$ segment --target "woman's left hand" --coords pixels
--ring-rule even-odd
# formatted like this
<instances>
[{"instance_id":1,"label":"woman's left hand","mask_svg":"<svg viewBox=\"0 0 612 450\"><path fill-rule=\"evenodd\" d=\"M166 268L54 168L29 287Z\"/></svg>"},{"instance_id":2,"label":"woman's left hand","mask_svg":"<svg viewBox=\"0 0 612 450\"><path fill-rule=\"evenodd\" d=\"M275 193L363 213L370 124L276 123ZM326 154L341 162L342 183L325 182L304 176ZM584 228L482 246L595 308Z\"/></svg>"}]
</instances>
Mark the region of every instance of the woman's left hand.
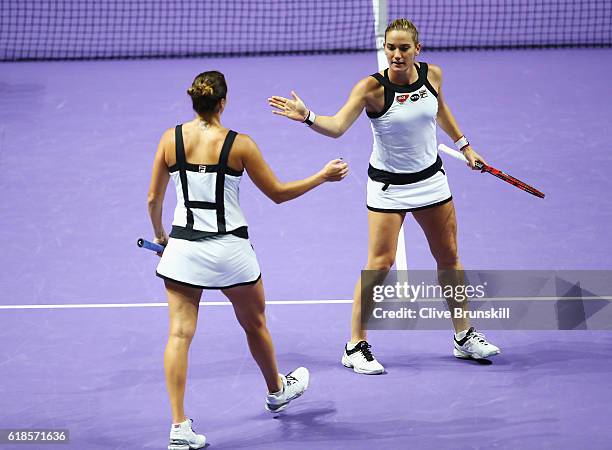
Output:
<instances>
[{"instance_id":1,"label":"woman's left hand","mask_svg":"<svg viewBox=\"0 0 612 450\"><path fill-rule=\"evenodd\" d=\"M468 166L474 170L480 170L475 167L476 160L477 161L479 161L486 165L487 163L484 158L474 151L471 147L472 146L467 146L462 152L468 161Z\"/></svg>"}]
</instances>

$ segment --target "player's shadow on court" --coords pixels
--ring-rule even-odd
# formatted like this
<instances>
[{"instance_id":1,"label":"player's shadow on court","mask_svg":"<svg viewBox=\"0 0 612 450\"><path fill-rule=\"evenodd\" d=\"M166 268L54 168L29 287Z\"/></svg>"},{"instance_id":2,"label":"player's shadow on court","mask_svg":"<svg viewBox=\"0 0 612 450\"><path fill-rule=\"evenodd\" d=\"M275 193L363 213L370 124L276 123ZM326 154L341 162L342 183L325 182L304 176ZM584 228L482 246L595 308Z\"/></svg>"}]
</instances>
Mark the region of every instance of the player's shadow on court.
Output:
<instances>
[{"instance_id":1,"label":"player's shadow on court","mask_svg":"<svg viewBox=\"0 0 612 450\"><path fill-rule=\"evenodd\" d=\"M378 420L373 416L365 423L361 420L352 420L339 421L334 417L337 413L336 408L330 405L313 409L303 404L300 411L288 411L275 417L278 427L264 434L258 432L255 437L246 432L238 438L212 445L215 450L250 448L284 448L277 445L281 442L285 444L286 448L294 448L297 443L301 448L324 449L333 444L335 449L340 442L344 448L351 448L353 442L370 442L373 448L405 448L409 445L414 445L416 449L426 441L428 448L455 448L464 442L473 442L476 437L488 438L500 434L504 436L504 441L507 445L513 441L517 445L526 437L533 439L545 439L551 437L551 433L541 431L536 433L525 433L514 438L508 436L508 431L527 426L551 424L556 423L556 419L546 418L510 418L488 417L486 430L477 431L474 427L474 418L462 416L434 421L411 417L401 418L379 419L390 415L382 414ZM376 445L383 442L388 444L380 447Z\"/></svg>"},{"instance_id":2,"label":"player's shadow on court","mask_svg":"<svg viewBox=\"0 0 612 450\"><path fill-rule=\"evenodd\" d=\"M325 405L313 408L307 403L292 405L293 409L273 416L276 425L275 429L266 433L265 438L260 432L255 440L252 436L243 435L239 438L214 445L215 450L251 448L278 448L278 442L285 442L288 448L293 448L296 443L303 444L307 443L314 448L325 448L324 443L337 442L341 435L342 441L351 440L369 440L378 438L381 434L374 431L376 427L372 426L372 431L362 425L348 422L337 422L334 418L337 412L332 402L325 402Z\"/></svg>"},{"instance_id":3,"label":"player's shadow on court","mask_svg":"<svg viewBox=\"0 0 612 450\"><path fill-rule=\"evenodd\" d=\"M443 355L425 355L421 353L419 354L410 354L394 355L391 360L383 362L387 371L401 370L404 371L409 370L419 372L434 369L438 370L443 369L452 368L456 369L458 364L478 366L488 366L504 364L502 356L498 355L490 359L464 359L456 358L452 355L445 354Z\"/></svg>"},{"instance_id":4,"label":"player's shadow on court","mask_svg":"<svg viewBox=\"0 0 612 450\"><path fill-rule=\"evenodd\" d=\"M506 348L506 355L504 359L504 364L496 368L498 371L513 372L522 375L518 379L528 384L533 384L545 377L552 377L572 375L601 373L606 374L610 372L610 362L612 358L612 346L610 342L595 342L585 339L566 341L553 340L539 341Z\"/></svg>"}]
</instances>

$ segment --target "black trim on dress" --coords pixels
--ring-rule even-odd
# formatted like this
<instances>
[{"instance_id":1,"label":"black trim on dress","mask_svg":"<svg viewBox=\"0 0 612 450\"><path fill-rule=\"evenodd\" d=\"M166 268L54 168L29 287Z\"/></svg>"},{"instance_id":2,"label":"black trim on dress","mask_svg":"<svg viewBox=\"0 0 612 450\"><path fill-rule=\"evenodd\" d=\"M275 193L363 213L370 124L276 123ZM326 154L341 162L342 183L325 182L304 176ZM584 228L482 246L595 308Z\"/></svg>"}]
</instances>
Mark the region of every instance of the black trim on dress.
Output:
<instances>
[{"instance_id":1,"label":"black trim on dress","mask_svg":"<svg viewBox=\"0 0 612 450\"><path fill-rule=\"evenodd\" d=\"M432 204L414 208L404 209L389 209L377 208L366 205L368 210L375 212L386 213L400 213L413 212L427 209L442 205L449 202L453 199L452 195L446 199Z\"/></svg>"},{"instance_id":2,"label":"black trim on dress","mask_svg":"<svg viewBox=\"0 0 612 450\"><path fill-rule=\"evenodd\" d=\"M428 64L424 62L420 62L418 66L416 63L414 65L417 71L418 77L414 83L403 85L396 84L390 81L388 73L389 69L385 69L382 76L379 72L369 75L376 79L384 89L384 104L383 109L379 112L370 112L366 111L367 116L372 119L381 117L389 110L393 103L396 93L410 93L416 91L425 85L433 95L437 98L438 94L429 81L427 77L428 73Z\"/></svg>"},{"instance_id":3,"label":"black trim on dress","mask_svg":"<svg viewBox=\"0 0 612 450\"><path fill-rule=\"evenodd\" d=\"M217 229L219 233L226 233L225 207L224 195L225 193L225 178L229 154L231 148L234 142L237 133L232 130L230 130L226 136L220 153L218 167L216 182L215 199L217 207Z\"/></svg>"},{"instance_id":4,"label":"black trim on dress","mask_svg":"<svg viewBox=\"0 0 612 450\"><path fill-rule=\"evenodd\" d=\"M205 173L216 173L218 170L218 164L196 164L187 162L185 166L186 171L192 172ZM243 175L244 170L240 170L232 169L229 165L226 169L226 174L239 177ZM174 164L168 168L169 172L172 173L178 171L178 164Z\"/></svg>"},{"instance_id":5,"label":"black trim on dress","mask_svg":"<svg viewBox=\"0 0 612 450\"><path fill-rule=\"evenodd\" d=\"M186 240L193 241L225 234L231 234L240 238L247 239L249 238L247 225L222 233L214 231L204 231L189 229L177 225L173 225L171 230L170 237Z\"/></svg>"},{"instance_id":6,"label":"black trim on dress","mask_svg":"<svg viewBox=\"0 0 612 450\"><path fill-rule=\"evenodd\" d=\"M187 176L185 168L186 164L186 159L182 131L182 125L177 125L175 128L176 159L181 183L184 205L187 211L187 217L186 221L188 229L193 229L194 221L193 213L189 206L188 183Z\"/></svg>"},{"instance_id":7,"label":"black trim on dress","mask_svg":"<svg viewBox=\"0 0 612 450\"><path fill-rule=\"evenodd\" d=\"M429 178L435 175L438 171L442 171L444 173L442 166L442 161L439 155L438 155L435 162L430 166L418 172L408 173L397 173L385 171L374 167L370 164L368 170L368 175L371 180L382 183L386 185L401 185L412 184ZM387 190L384 187L383 190Z\"/></svg>"},{"instance_id":8,"label":"black trim on dress","mask_svg":"<svg viewBox=\"0 0 612 450\"><path fill-rule=\"evenodd\" d=\"M240 286L251 285L256 284L261 278L261 272L255 280L246 282L238 283L232 285L220 287L213 287L196 285L181 281L173 279L164 275L163 275L156 271L156 275L161 278L165 280L170 281L182 285L194 288L197 288L209 290L215 290L228 289Z\"/></svg>"},{"instance_id":9,"label":"black trim on dress","mask_svg":"<svg viewBox=\"0 0 612 450\"><path fill-rule=\"evenodd\" d=\"M377 118L381 117L389 110L392 105L395 98L395 93L391 87L386 82L384 77L379 73L375 73L370 75L377 80L384 88L384 105L382 110L378 113L370 112L366 111L366 115L370 118Z\"/></svg>"},{"instance_id":10,"label":"black trim on dress","mask_svg":"<svg viewBox=\"0 0 612 450\"><path fill-rule=\"evenodd\" d=\"M428 64L423 62L420 63L420 68L416 68L419 72L420 70L419 77L424 79L424 84L436 98L438 97L438 93L433 87L429 81L428 78Z\"/></svg>"},{"instance_id":11,"label":"black trim on dress","mask_svg":"<svg viewBox=\"0 0 612 450\"><path fill-rule=\"evenodd\" d=\"M218 235L229 234L248 239L248 228L244 226L230 231L226 229L225 206L225 175L240 176L242 172L228 167L229 154L237 135L235 131L229 130L224 140L217 164L209 165L200 165L187 163L182 132L182 125L177 125L175 129L176 151L176 164L169 169L178 170L183 194L184 203L187 213L186 227L174 225L169 236L173 238L188 240L196 240ZM191 200L189 195L187 171L212 173L216 171L215 198L214 202ZM194 222L193 209L216 210L217 231L194 230Z\"/></svg>"}]
</instances>

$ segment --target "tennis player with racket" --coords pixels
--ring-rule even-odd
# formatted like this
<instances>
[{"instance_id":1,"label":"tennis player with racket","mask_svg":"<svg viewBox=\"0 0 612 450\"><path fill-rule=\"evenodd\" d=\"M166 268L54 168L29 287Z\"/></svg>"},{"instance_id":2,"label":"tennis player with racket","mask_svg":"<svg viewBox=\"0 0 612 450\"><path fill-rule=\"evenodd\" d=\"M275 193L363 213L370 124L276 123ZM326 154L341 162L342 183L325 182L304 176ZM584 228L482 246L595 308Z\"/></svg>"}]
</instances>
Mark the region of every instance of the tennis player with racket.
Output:
<instances>
[{"instance_id":1,"label":"tennis player with racket","mask_svg":"<svg viewBox=\"0 0 612 450\"><path fill-rule=\"evenodd\" d=\"M251 138L225 128L221 123L221 115L225 107L227 87L224 76L220 72L210 71L197 76L188 92L197 116L194 120L170 129L163 134L155 156L148 198L148 208L155 235L155 243L139 241L139 245L163 253L156 274L164 279L168 300L170 323L169 335L164 356L164 364L173 422L170 433L169 450L186 450L204 447L206 438L195 433L184 411L184 401L189 348L195 332L202 289L220 289L231 302L237 319L245 332L250 351L266 382L268 390L265 400L265 409L275 413L281 411L307 389L309 381L308 369L301 367L286 375L279 375L272 339L266 325L264 290L258 261L249 240L247 223L239 203L238 187L244 170L263 193L278 203L294 199L326 182L342 180L348 174L348 165L339 159L332 160L317 173L305 179L286 183L280 182L264 159L260 150ZM162 223L162 207L167 185L172 179L178 200L175 211L172 230L168 239ZM231 389L227 383L220 388Z\"/></svg>"},{"instance_id":2,"label":"tennis player with racket","mask_svg":"<svg viewBox=\"0 0 612 450\"><path fill-rule=\"evenodd\" d=\"M318 133L337 138L347 131L364 109L372 123L374 143L368 171L367 200L369 231L368 256L365 270L388 272L394 263L400 228L407 212L411 212L427 238L431 252L437 263L439 283L446 286L463 284L462 266L457 253L457 229L455 211L445 172L437 150L436 123L449 135L474 170L479 163L486 163L483 157L474 151L458 126L442 95L442 70L437 66L415 61L421 48L416 27L407 19L397 19L387 27L384 46L389 68L362 79L354 87L346 103L334 116L317 115L292 91L292 98L274 96L267 99L274 113L305 124ZM345 344L341 363L359 373L380 374L385 370L372 353L361 318L361 278L355 286L351 323L351 339ZM499 348L487 341L483 335L470 326L469 318L464 314L459 317L453 316L454 335L453 352L456 357L483 359L499 353ZM447 302L452 311L459 307L466 312L467 304L448 297Z\"/></svg>"}]
</instances>

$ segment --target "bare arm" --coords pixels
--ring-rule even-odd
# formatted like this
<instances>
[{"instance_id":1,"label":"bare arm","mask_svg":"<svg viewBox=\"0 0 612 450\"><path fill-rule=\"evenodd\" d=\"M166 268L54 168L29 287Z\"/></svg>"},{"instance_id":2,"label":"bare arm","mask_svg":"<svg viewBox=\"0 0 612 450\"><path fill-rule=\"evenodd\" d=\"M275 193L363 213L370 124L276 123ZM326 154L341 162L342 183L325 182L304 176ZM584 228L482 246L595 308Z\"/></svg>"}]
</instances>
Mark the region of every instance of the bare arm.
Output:
<instances>
[{"instance_id":1,"label":"bare arm","mask_svg":"<svg viewBox=\"0 0 612 450\"><path fill-rule=\"evenodd\" d=\"M311 127L314 131L327 136L337 138L343 135L359 116L366 105L366 98L368 93L376 83L370 76L359 81L352 90L347 101L337 113L333 116L325 116L317 115L313 125ZM278 96L273 96L268 99L269 105L275 108L272 112L275 114L287 117L295 121L304 122L309 112L309 110L301 99L294 91L291 92L293 99L289 99Z\"/></svg>"},{"instance_id":2,"label":"bare arm","mask_svg":"<svg viewBox=\"0 0 612 450\"><path fill-rule=\"evenodd\" d=\"M149 216L154 230L155 242L164 245L167 243L168 238L164 229L162 221L162 211L163 203L168 182L170 177L167 164L165 158L165 148L169 145L172 135L171 130L167 130L163 135L158 146L154 159L152 175L147 199Z\"/></svg>"},{"instance_id":3,"label":"bare arm","mask_svg":"<svg viewBox=\"0 0 612 450\"><path fill-rule=\"evenodd\" d=\"M438 95L438 103L437 122L442 129L454 142L463 136L463 135L449 107L445 101L442 92L442 72L439 66L431 65L431 70L430 71L432 84L437 87ZM475 168L475 163L477 160L486 164L486 161L469 146L462 149L462 151L468 160L468 164L471 168Z\"/></svg>"},{"instance_id":4,"label":"bare arm","mask_svg":"<svg viewBox=\"0 0 612 450\"><path fill-rule=\"evenodd\" d=\"M344 178L348 173L348 165L340 159L332 160L321 170L315 174L302 180L283 183L276 176L264 159L262 154L254 141L249 137L245 135L239 135L239 139L243 148L243 163L248 174L254 183L262 192L276 203L280 203L294 199L300 196L327 181L338 181Z\"/></svg>"}]
</instances>

